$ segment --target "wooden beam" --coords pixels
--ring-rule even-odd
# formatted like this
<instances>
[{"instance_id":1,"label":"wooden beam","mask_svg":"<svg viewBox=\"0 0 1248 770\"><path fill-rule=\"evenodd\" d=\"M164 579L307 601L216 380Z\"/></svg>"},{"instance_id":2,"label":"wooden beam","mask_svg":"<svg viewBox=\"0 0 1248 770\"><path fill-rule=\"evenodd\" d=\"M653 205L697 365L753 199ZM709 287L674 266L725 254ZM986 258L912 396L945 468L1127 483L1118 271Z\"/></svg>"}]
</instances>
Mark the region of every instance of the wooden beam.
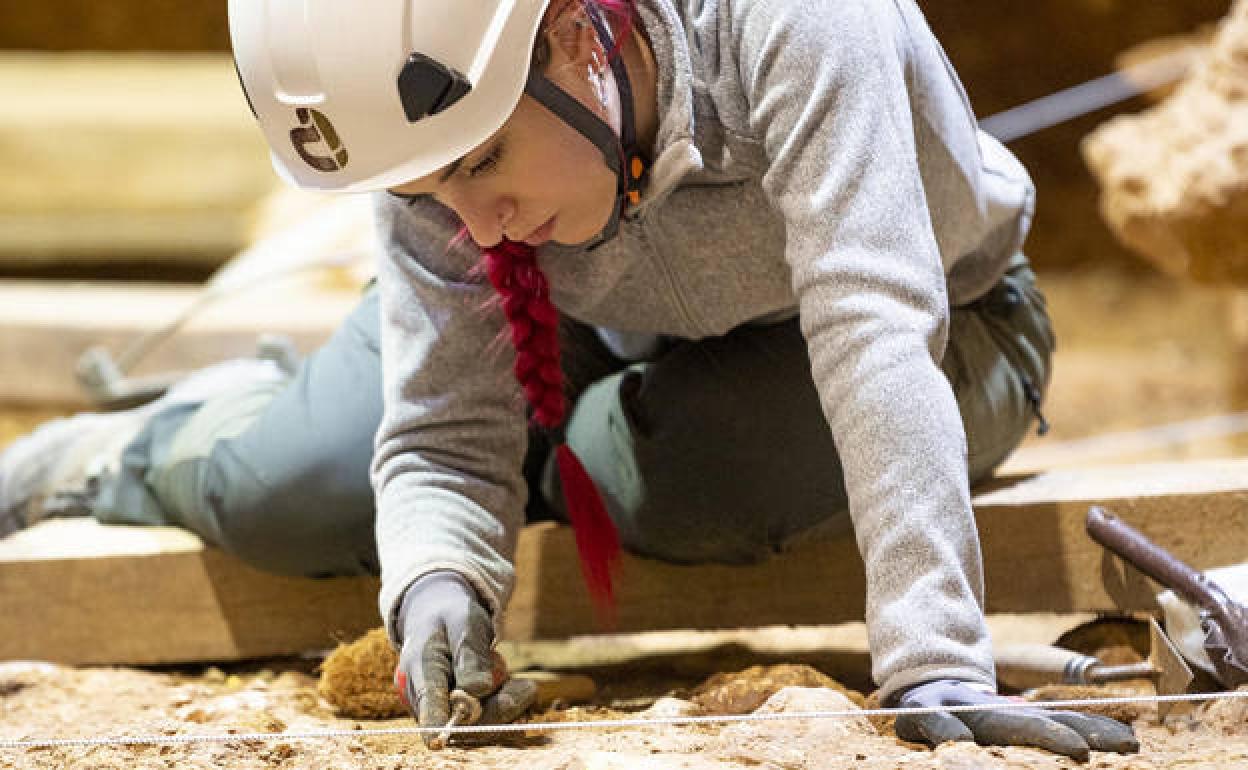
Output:
<instances>
[{"instance_id":1,"label":"wooden beam","mask_svg":"<svg viewBox=\"0 0 1248 770\"><path fill-rule=\"evenodd\" d=\"M984 557L988 612L1084 612L1155 609L1152 585L1138 573L1126 567L1087 537L1082 526L1089 504L1105 505L1199 569L1248 560L1248 459L1062 470L1003 480L976 497L975 506ZM618 584L618 631L672 628L716 628L781 624L820 624L862 619L866 583L854 540L848 537L806 546L756 566L679 566L625 556ZM581 582L571 533L565 528L546 525L531 527L520 540L518 583L505 619L506 636L517 639L550 638L586 633L600 628Z\"/></svg>"},{"instance_id":2,"label":"wooden beam","mask_svg":"<svg viewBox=\"0 0 1248 770\"><path fill-rule=\"evenodd\" d=\"M270 576L247 567L178 529L101 527L89 519L48 521L0 542L0 616L11 631L0 635L0 659L34 658L71 663L159 663L263 657L325 647L337 637L350 637L378 624L374 579L311 580ZM1152 609L1154 587L1086 537L1082 523L1088 504L1103 504L1200 569L1248 559L1248 459L1058 471L1002 481L976 498L991 612L1072 612ZM852 537L804 547L755 566L677 566L626 556L619 582L619 631L831 623L862 619L864 590L862 569ZM515 640L564 637L601 631L583 587L570 531L547 523L528 527L521 535L517 561L518 583L504 620L504 638Z\"/></svg>"},{"instance_id":3,"label":"wooden beam","mask_svg":"<svg viewBox=\"0 0 1248 770\"><path fill-rule=\"evenodd\" d=\"M0 403L35 405L58 404L74 407L86 406L85 396L74 379L76 361L91 346L102 345L115 356L138 336L173 319L196 299L196 287L164 284L77 283L0 280ZM139 368L139 374L189 370L230 357L254 355L259 333L287 334L306 353L323 341L360 299L359 280L339 284L324 276L296 275L257 286L208 307L187 324L175 339L158 346Z\"/></svg>"},{"instance_id":4,"label":"wooden beam","mask_svg":"<svg viewBox=\"0 0 1248 770\"><path fill-rule=\"evenodd\" d=\"M116 258L198 266L217 266L248 241L256 205L277 186L264 142L249 112L228 54L141 54L4 52L0 57L0 160L6 172L0 176L0 266L31 268L63 261L104 263Z\"/></svg>"},{"instance_id":5,"label":"wooden beam","mask_svg":"<svg viewBox=\"0 0 1248 770\"><path fill-rule=\"evenodd\" d=\"M318 580L274 576L259 572L213 548L205 548L199 538L180 529L157 527L104 527L89 519L51 520L0 541L0 617L4 618L5 633L0 634L0 659L35 659L77 664L156 664L188 661L233 660L291 654L334 646L336 639L348 640L380 623L376 602L377 582L367 578Z\"/></svg>"}]
</instances>

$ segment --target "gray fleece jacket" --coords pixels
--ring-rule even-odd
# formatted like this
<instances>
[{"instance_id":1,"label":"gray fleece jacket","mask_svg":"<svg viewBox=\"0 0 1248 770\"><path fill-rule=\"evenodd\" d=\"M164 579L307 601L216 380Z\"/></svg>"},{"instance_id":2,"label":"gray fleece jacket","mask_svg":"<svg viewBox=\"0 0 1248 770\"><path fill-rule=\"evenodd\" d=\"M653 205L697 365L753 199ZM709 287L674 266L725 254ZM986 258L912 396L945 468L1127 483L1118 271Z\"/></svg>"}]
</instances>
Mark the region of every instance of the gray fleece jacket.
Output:
<instances>
[{"instance_id":1,"label":"gray fleece jacket","mask_svg":"<svg viewBox=\"0 0 1248 770\"><path fill-rule=\"evenodd\" d=\"M538 255L559 310L581 321L612 330L695 339L722 334L739 325L799 314L822 404L842 460L855 532L867 575L866 612L875 679L886 697L921 681L948 677L993 684L993 665L982 610L982 569L968 489L965 436L951 388L938 366L945 347L949 306L973 300L998 280L1028 229L1034 191L1024 170L998 143L980 132L959 82L913 0L639 0L639 13L659 64L659 126L649 186L614 240L591 252L579 246L547 245ZM373 467L382 580L380 609L394 638L394 615L405 588L425 572L451 568L468 578L498 619L514 583L513 557L527 492L520 472L527 434L522 398L510 372L514 354L496 343L504 326L501 313L483 311L492 289L470 271L480 257L474 247L446 247L459 226L451 213L428 199L409 204L382 194L376 203L385 250L380 270L385 411Z\"/></svg>"}]
</instances>

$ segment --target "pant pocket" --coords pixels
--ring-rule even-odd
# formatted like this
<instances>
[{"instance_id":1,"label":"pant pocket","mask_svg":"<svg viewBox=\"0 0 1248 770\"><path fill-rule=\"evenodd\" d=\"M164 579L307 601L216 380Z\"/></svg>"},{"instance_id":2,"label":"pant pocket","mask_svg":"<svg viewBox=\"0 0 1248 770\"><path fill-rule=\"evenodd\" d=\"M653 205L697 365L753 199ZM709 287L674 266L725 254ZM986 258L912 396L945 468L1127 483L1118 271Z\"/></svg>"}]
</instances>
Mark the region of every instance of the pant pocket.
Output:
<instances>
[{"instance_id":1,"label":"pant pocket","mask_svg":"<svg viewBox=\"0 0 1248 770\"><path fill-rule=\"evenodd\" d=\"M953 386L962 413L968 441L968 464L972 482L986 478L1022 440L1034 421L1042 432L1047 426L1041 408L1050 375L1054 337L1042 294L1036 289L1030 269L1024 264L1011 270L984 298L952 312L950 344L943 367Z\"/></svg>"}]
</instances>

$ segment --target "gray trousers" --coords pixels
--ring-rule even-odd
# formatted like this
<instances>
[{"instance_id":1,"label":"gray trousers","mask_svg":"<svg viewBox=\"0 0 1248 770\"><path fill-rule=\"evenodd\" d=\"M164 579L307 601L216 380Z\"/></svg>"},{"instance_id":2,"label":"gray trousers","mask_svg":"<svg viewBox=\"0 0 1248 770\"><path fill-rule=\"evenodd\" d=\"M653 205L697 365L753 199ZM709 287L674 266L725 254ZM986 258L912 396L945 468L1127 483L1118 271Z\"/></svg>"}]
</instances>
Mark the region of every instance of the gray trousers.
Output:
<instances>
[{"instance_id":1,"label":"gray trousers","mask_svg":"<svg viewBox=\"0 0 1248 770\"><path fill-rule=\"evenodd\" d=\"M753 562L802 541L849 530L847 501L837 453L812 380L805 342L796 319L773 325L740 327L719 338L670 343L649 362L630 365L612 356L589 328L569 323L563 327L565 368L575 402L567 436L603 493L626 547L636 553L673 562ZM95 514L102 522L180 525L263 570L287 574L321 576L378 573L373 497L368 475L373 437L382 416L377 293L371 290L337 332L286 383L249 386L157 413L124 452L121 472L103 485ZM1020 254L998 286L974 303L952 309L949 344L941 366L952 385L967 431L971 483L987 478L1021 440L1039 412L1039 401L1047 384L1054 339L1043 299L1025 258ZM531 489L530 518L560 517L558 481L548 467L545 439L534 434L525 466Z\"/></svg>"}]
</instances>

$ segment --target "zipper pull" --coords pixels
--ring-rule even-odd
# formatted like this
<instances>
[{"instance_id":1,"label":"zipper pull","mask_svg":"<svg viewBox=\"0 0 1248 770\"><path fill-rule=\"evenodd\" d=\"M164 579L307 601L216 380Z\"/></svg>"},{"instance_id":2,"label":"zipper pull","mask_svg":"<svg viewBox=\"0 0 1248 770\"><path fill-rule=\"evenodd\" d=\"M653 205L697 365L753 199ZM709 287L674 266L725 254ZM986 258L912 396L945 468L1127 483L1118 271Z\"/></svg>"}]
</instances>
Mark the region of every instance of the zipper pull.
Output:
<instances>
[{"instance_id":1,"label":"zipper pull","mask_svg":"<svg viewBox=\"0 0 1248 770\"><path fill-rule=\"evenodd\" d=\"M1037 435L1042 436L1046 435L1050 429L1050 424L1044 416L1041 410L1041 396L1039 390L1027 376L1023 375L1022 382L1024 394L1028 401L1037 420Z\"/></svg>"}]
</instances>

